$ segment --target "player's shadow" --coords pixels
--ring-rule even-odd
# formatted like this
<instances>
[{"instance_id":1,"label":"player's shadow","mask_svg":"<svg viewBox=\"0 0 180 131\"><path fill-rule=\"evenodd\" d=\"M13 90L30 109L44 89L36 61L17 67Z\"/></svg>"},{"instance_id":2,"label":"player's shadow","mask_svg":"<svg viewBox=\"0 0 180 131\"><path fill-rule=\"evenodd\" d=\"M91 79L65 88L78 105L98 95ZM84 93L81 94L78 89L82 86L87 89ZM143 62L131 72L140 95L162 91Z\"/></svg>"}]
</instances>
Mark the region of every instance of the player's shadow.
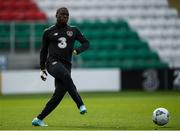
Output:
<instances>
[{"instance_id":1,"label":"player's shadow","mask_svg":"<svg viewBox=\"0 0 180 131\"><path fill-rule=\"evenodd\" d=\"M173 129L174 131L174 127L168 126L160 126L156 128L153 129L156 130L169 130Z\"/></svg>"},{"instance_id":2,"label":"player's shadow","mask_svg":"<svg viewBox=\"0 0 180 131\"><path fill-rule=\"evenodd\" d=\"M130 128L128 125L128 127L122 126L116 127L112 127L108 126L110 127L99 126L93 125L89 125L75 126L73 125L72 127L71 125L67 126L61 126L53 125L49 125L50 127L58 129L60 128L61 130L65 129L63 130L88 130L86 129L91 130L126 130Z\"/></svg>"}]
</instances>

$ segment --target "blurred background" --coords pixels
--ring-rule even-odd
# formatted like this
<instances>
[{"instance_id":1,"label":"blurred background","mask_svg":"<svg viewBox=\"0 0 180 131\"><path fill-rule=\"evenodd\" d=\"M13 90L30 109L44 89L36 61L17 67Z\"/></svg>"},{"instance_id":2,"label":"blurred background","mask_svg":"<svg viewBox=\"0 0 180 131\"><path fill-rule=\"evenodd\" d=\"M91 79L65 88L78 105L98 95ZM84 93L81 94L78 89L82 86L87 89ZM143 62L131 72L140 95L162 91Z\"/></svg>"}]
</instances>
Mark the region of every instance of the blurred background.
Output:
<instances>
[{"instance_id":1,"label":"blurred background","mask_svg":"<svg viewBox=\"0 0 180 131\"><path fill-rule=\"evenodd\" d=\"M44 29L55 23L55 13L58 8L64 6L68 8L70 13L70 17L69 24L78 27L89 40L91 45L90 49L77 57L73 57L73 66L75 82L79 87L81 91L109 91L132 90L144 90L148 91L163 90L180 90L180 19L179 15L180 9L180 0L174 0L103 0L99 1L95 0L47 0L0 0L0 68L1 72L0 77L1 94L16 93L48 92L54 89L39 88L45 84L40 82L39 73L39 53L42 42L41 39ZM50 77L49 84L53 83ZM75 46L79 46L78 41Z\"/></svg>"}]
</instances>

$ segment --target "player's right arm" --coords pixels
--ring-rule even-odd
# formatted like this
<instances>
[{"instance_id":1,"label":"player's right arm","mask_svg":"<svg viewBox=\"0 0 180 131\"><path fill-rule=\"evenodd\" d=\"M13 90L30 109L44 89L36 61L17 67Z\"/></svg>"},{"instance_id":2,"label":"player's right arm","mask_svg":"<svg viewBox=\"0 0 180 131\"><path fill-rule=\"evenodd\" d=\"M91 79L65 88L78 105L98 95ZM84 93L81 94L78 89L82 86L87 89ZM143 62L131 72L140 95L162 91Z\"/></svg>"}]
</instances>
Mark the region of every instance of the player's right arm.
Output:
<instances>
[{"instance_id":1,"label":"player's right arm","mask_svg":"<svg viewBox=\"0 0 180 131\"><path fill-rule=\"evenodd\" d=\"M40 75L41 78L44 82L46 80L47 72L46 74L45 64L47 59L48 51L49 44L48 35L48 30L46 30L43 34L42 40L42 44L40 52L40 70L41 68Z\"/></svg>"}]
</instances>

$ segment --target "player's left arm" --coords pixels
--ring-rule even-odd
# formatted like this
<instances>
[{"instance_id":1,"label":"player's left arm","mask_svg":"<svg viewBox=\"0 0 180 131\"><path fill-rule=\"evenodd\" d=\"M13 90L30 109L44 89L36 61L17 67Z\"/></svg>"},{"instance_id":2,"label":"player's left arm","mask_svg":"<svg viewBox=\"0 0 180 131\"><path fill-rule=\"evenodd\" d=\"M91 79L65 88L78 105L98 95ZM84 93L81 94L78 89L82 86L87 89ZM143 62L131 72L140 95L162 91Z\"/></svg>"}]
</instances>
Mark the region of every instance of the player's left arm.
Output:
<instances>
[{"instance_id":1,"label":"player's left arm","mask_svg":"<svg viewBox=\"0 0 180 131\"><path fill-rule=\"evenodd\" d=\"M73 51L73 54L79 54L83 52L88 49L90 45L89 42L84 35L81 35L83 34L79 31L80 30L76 28L76 40L78 40L81 44L81 46L77 48L76 47Z\"/></svg>"}]
</instances>

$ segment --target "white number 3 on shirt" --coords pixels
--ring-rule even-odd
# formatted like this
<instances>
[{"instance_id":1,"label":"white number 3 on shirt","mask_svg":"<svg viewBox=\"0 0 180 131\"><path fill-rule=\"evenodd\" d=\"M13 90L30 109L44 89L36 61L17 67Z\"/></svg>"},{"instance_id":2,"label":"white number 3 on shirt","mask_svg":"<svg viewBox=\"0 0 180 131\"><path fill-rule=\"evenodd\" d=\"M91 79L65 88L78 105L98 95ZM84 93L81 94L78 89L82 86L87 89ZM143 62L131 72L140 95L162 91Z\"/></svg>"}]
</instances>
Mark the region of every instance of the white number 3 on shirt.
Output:
<instances>
[{"instance_id":1,"label":"white number 3 on shirt","mask_svg":"<svg viewBox=\"0 0 180 131\"><path fill-rule=\"evenodd\" d=\"M58 47L62 49L66 48L67 44L66 42L66 38L64 37L60 37L59 39L58 37L59 44L58 42Z\"/></svg>"}]
</instances>

